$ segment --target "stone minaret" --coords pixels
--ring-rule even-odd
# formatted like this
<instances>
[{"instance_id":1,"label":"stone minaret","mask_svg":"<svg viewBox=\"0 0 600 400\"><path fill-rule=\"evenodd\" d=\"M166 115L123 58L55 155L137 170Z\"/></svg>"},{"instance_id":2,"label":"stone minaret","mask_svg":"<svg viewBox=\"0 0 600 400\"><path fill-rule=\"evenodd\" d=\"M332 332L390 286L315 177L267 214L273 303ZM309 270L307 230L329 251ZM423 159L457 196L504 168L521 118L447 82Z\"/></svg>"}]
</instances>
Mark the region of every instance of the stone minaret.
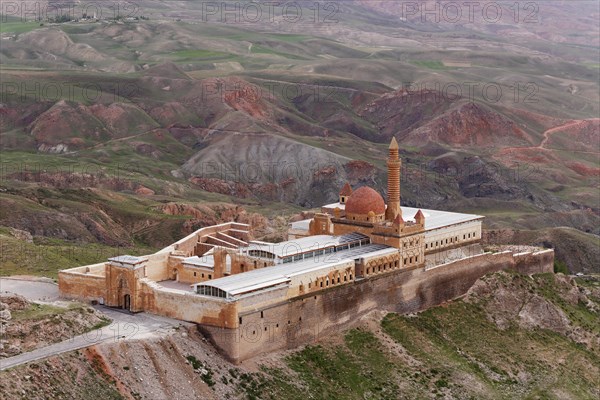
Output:
<instances>
[{"instance_id":1,"label":"stone minaret","mask_svg":"<svg viewBox=\"0 0 600 400\"><path fill-rule=\"evenodd\" d=\"M401 161L399 157L399 147L395 138L393 136L389 148L389 155L387 163L388 171L388 190L387 199L386 220L390 221L394 221L398 215L402 214L400 203L400 181Z\"/></svg>"}]
</instances>

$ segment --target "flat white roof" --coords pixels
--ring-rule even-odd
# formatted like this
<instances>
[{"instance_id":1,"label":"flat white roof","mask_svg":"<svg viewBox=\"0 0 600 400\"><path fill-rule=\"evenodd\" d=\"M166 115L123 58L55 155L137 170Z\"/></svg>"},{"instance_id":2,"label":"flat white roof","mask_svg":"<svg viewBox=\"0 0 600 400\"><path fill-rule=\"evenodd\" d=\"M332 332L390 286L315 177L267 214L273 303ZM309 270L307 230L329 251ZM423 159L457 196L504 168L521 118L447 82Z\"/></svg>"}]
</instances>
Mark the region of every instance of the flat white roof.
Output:
<instances>
[{"instance_id":1,"label":"flat white roof","mask_svg":"<svg viewBox=\"0 0 600 400\"><path fill-rule=\"evenodd\" d=\"M307 231L309 230L309 226L311 219L308 219L304 220L293 222L290 225L291 229L305 230Z\"/></svg>"},{"instance_id":2,"label":"flat white roof","mask_svg":"<svg viewBox=\"0 0 600 400\"><path fill-rule=\"evenodd\" d=\"M200 283L193 285L195 291L198 286L207 286L217 288L225 292L230 296L234 296L252 291L264 289L290 281L290 277L301 275L313 271L327 268L359 259L365 256L377 255L398 252L398 249L386 245L378 244L370 244L361 246L295 262L269 267L262 268L213 280Z\"/></svg>"},{"instance_id":3,"label":"flat white roof","mask_svg":"<svg viewBox=\"0 0 600 400\"><path fill-rule=\"evenodd\" d=\"M322 206L322 208L330 209L335 210L333 209L338 208L341 210L345 210L345 204L344 204L337 202L335 203L333 203Z\"/></svg>"},{"instance_id":4,"label":"flat white roof","mask_svg":"<svg viewBox=\"0 0 600 400\"><path fill-rule=\"evenodd\" d=\"M206 257L206 255L202 257L194 256L186 258L183 260L183 264L188 265L198 266L209 267L214 267L214 256Z\"/></svg>"},{"instance_id":5,"label":"flat white roof","mask_svg":"<svg viewBox=\"0 0 600 400\"><path fill-rule=\"evenodd\" d=\"M424 209L401 206L402 216L405 221L410 222L414 222L414 217L419 209L422 211L425 217L425 230L431 230L466 222L485 218L482 216L473 214L459 213L440 210ZM292 224L292 229L301 229L301 227L310 222L310 219L301 221ZM322 207L335 209L341 205L340 209L344 210L344 205L339 203L334 203Z\"/></svg>"},{"instance_id":6,"label":"flat white roof","mask_svg":"<svg viewBox=\"0 0 600 400\"><path fill-rule=\"evenodd\" d=\"M147 261L147 258L128 255L120 255L122 256L113 257L108 259L109 261L126 264L134 265Z\"/></svg>"},{"instance_id":7,"label":"flat white roof","mask_svg":"<svg viewBox=\"0 0 600 400\"><path fill-rule=\"evenodd\" d=\"M259 250L271 253L278 257L284 257L291 256L314 250L337 246L348 243L369 239L369 237L360 233L351 233L338 236L326 235L315 235L277 243L259 243L253 242L247 247L243 251Z\"/></svg>"},{"instance_id":8,"label":"flat white roof","mask_svg":"<svg viewBox=\"0 0 600 400\"><path fill-rule=\"evenodd\" d=\"M484 218L483 216L472 214L459 213L446 211L426 209L420 209L425 217L425 230L432 230L452 225L471 221ZM414 221L414 217L420 208L405 207L401 207L403 219L406 221Z\"/></svg>"}]
</instances>

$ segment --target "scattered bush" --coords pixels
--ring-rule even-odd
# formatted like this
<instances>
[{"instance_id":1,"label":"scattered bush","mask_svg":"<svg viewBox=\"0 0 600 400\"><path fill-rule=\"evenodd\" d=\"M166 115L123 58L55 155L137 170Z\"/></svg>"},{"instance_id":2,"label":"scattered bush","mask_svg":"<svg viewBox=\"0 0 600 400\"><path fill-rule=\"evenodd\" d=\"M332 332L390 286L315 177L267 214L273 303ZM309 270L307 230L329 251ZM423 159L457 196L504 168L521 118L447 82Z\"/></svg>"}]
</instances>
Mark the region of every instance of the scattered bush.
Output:
<instances>
[{"instance_id":1,"label":"scattered bush","mask_svg":"<svg viewBox=\"0 0 600 400\"><path fill-rule=\"evenodd\" d=\"M569 273L568 267L564 261L556 260L555 258L554 265L554 273L562 273L566 275L570 274Z\"/></svg>"}]
</instances>

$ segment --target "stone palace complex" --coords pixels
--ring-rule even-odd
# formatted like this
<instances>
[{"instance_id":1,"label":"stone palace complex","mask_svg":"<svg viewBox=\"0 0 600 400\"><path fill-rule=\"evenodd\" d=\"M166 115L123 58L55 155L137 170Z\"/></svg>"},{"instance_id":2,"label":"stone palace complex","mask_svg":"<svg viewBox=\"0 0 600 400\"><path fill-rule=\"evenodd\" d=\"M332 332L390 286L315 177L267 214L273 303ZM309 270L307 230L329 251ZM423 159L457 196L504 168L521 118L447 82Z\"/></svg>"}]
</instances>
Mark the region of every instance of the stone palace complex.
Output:
<instances>
[{"instance_id":1,"label":"stone palace complex","mask_svg":"<svg viewBox=\"0 0 600 400\"><path fill-rule=\"evenodd\" d=\"M347 184L341 189L338 202L324 206L312 219L291 223L287 242L271 243L252 240L251 226L234 222L203 228L154 254L142 257L124 256L110 258L107 262L60 271L59 286L62 296L95 302L136 312L144 311L197 323L200 329L229 361L238 362L264 352L293 347L350 326L361 316L373 310L412 312L455 298L465 293L476 279L489 272L510 268L529 273L552 271L554 254L552 250L487 253L480 247L483 216L405 207L400 206L400 161L397 141L393 138L389 147L387 204L377 191L366 186L353 189Z\"/></svg>"}]
</instances>

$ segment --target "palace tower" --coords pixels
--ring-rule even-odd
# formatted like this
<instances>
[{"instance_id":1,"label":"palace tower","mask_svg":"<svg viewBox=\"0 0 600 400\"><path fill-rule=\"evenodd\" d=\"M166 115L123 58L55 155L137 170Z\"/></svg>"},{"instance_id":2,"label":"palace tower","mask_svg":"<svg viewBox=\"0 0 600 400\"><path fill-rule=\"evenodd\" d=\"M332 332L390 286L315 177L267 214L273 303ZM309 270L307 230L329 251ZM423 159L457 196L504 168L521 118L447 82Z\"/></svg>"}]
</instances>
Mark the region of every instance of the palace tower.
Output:
<instances>
[{"instance_id":1,"label":"palace tower","mask_svg":"<svg viewBox=\"0 0 600 400\"><path fill-rule=\"evenodd\" d=\"M400 179L401 161L399 157L399 147L395 138L393 136L389 148L389 154L387 163L388 171L388 196L387 207L385 215L386 220L390 221L394 221L397 216L401 216L402 213L400 205Z\"/></svg>"}]
</instances>

